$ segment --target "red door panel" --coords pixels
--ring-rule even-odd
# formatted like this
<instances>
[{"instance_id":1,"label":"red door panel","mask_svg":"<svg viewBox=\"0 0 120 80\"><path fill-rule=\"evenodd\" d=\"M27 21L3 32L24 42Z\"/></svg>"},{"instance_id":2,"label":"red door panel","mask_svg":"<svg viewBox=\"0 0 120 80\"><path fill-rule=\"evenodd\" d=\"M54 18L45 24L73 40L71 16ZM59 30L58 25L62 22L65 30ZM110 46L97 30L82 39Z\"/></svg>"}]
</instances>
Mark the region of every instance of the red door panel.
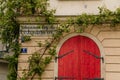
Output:
<instances>
[{"instance_id":1,"label":"red door panel","mask_svg":"<svg viewBox=\"0 0 120 80\"><path fill-rule=\"evenodd\" d=\"M95 42L91 39L87 37L83 36L75 36L71 38L64 42L59 52L58 56L64 55L64 54L73 50L74 51L66 55L61 58L58 59L58 77L65 78L61 80L84 80L96 78L100 78L101 76L100 65L101 67L100 62L101 64L100 59L98 59L91 55L84 52L84 50L90 52L95 55L99 56L100 58L100 52L98 47Z\"/></svg>"}]
</instances>

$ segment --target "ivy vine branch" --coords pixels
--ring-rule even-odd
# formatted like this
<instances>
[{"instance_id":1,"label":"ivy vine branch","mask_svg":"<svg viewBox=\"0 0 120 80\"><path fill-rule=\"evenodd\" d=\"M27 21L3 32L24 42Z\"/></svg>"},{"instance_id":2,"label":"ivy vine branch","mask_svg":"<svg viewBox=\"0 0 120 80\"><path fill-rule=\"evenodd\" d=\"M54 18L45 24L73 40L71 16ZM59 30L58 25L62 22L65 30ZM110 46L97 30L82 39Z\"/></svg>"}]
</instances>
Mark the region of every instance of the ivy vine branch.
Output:
<instances>
[{"instance_id":1,"label":"ivy vine branch","mask_svg":"<svg viewBox=\"0 0 120 80\"><path fill-rule=\"evenodd\" d=\"M36 74L38 74L40 77L41 80L41 76L43 72L44 72L46 67L51 61L53 57L55 57L56 52L56 48L57 44L63 35L64 33L68 33L69 34L71 26L77 27L75 26L78 25L76 26L80 28L75 29L75 32L83 32L84 28L88 27L90 25L101 25L106 23L109 24L110 22L110 27L113 27L120 22L117 16L119 13L118 14L119 10L119 9L115 12L111 12L110 10L103 8L99 8L100 10L100 14L98 15L91 15L83 14L73 19L73 18L68 20L68 21L63 24L59 24L61 25L56 29L56 33L52 35L54 36L51 37L53 37L51 41L49 43L49 40L47 40L45 45L46 45L43 52L41 51L39 51L43 53L36 52L34 53L33 54L29 59L28 61L29 63L29 69L27 73L24 74L26 75L22 77L22 80L26 80L29 76L31 76L31 80L33 79ZM51 56L43 58L43 57L45 54L47 50L49 50L48 52ZM54 46L52 49L51 47L54 45Z\"/></svg>"},{"instance_id":2,"label":"ivy vine branch","mask_svg":"<svg viewBox=\"0 0 120 80\"><path fill-rule=\"evenodd\" d=\"M55 18L53 14L55 13L55 10L47 10L48 2L48 0L4 0L0 1L0 31L2 39L3 44L4 44L8 45L6 46L8 50L9 53L14 52L14 55L10 56L8 56L5 58L9 63L9 69L8 80L15 80L17 79L17 75L20 79L22 79L17 73L18 57L20 53L19 35L19 31L20 25L16 18L19 16L23 15L27 16L32 15L36 15L45 16L45 20L48 24L52 24L54 22L54 18ZM30 40L29 37L26 37L27 42L28 41ZM49 60L49 58L46 58L45 61ZM37 68L32 69L34 70L34 73ZM49 62L45 63L47 62L44 63L46 64ZM33 59L32 56L31 59ZM43 64L42 62L41 64Z\"/></svg>"},{"instance_id":3,"label":"ivy vine branch","mask_svg":"<svg viewBox=\"0 0 120 80\"><path fill-rule=\"evenodd\" d=\"M45 47L36 52L31 55L33 56L30 56L28 61L29 63L29 67L27 68L30 68L26 71L25 69L24 74L24 76L19 80L25 80L29 78L29 76L31 76L30 79L32 80L36 74L38 74L41 80L41 76L43 72L44 72L47 65L51 62L52 58L55 58L56 54L56 47L60 39L63 34L63 31L64 33L67 28L68 30L68 27L64 27L66 28L61 28L57 29L57 31L53 36L51 40L46 40L46 44L43 46ZM42 57L47 53L49 53L50 56L44 57L46 58Z\"/></svg>"}]
</instances>

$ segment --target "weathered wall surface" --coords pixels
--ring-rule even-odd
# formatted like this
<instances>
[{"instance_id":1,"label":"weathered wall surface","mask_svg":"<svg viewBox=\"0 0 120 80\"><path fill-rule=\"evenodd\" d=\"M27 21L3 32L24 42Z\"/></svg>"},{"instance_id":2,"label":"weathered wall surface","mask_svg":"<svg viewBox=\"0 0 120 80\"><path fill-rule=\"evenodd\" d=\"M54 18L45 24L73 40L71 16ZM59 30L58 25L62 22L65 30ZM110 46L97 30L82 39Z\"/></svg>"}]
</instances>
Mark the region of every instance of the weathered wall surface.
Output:
<instances>
[{"instance_id":1,"label":"weathered wall surface","mask_svg":"<svg viewBox=\"0 0 120 80\"><path fill-rule=\"evenodd\" d=\"M104 55L105 59L105 79L108 80L119 80L120 78L120 68L119 70L120 64L120 29L119 25L116 29L112 29L108 27L104 26L102 27L98 27L100 28L95 27L91 30L91 34L92 34L97 37L102 44L103 48L104 48L104 52L105 56Z\"/></svg>"},{"instance_id":2,"label":"weathered wall surface","mask_svg":"<svg viewBox=\"0 0 120 80\"><path fill-rule=\"evenodd\" d=\"M19 76L20 76L24 75L22 74L23 70L24 69L28 70L29 69L28 66L29 68L29 63L27 61L29 56L30 56L35 52L37 51L38 52L41 54L41 52L39 50L43 47L38 47L40 46L36 43L39 41L42 41L44 43L45 40L49 38L47 37L31 37L32 40L28 42L22 43L22 48L27 48L27 53L21 53L21 55L19 57L18 70ZM54 76L54 58L49 65L47 67L43 75L42 76L42 80L53 80ZM37 80L38 78L38 76L35 76L34 80ZM45 56L49 56L47 52L45 55Z\"/></svg>"},{"instance_id":3,"label":"weathered wall surface","mask_svg":"<svg viewBox=\"0 0 120 80\"><path fill-rule=\"evenodd\" d=\"M50 0L50 8L55 9L56 9L56 15L78 15L83 13L96 14L99 12L98 7L105 7L111 10L115 10L116 8L120 7L120 0Z\"/></svg>"},{"instance_id":4,"label":"weathered wall surface","mask_svg":"<svg viewBox=\"0 0 120 80\"><path fill-rule=\"evenodd\" d=\"M109 25L104 24L106 25L94 26L90 26L87 28L86 29L84 33L86 33L94 36L101 44L102 45L101 48L103 48L103 53L101 53L105 60L104 60L105 62L100 64L105 64L103 70L102 68L102 72L105 72L101 75L103 75L105 80L119 80L120 78L120 67L119 69L120 65L120 28L119 26L115 28L111 28L107 26ZM40 51L38 50L42 47L38 47L38 46L37 42L40 41L44 43L44 41L49 37L32 37L32 40L30 42L22 43L22 47L28 49L27 53L22 53L19 57L18 72L21 77L22 75L23 68L24 69L28 69L28 65L27 61L29 56L31 56L32 53L36 51ZM43 75L42 76L42 80L53 80L55 76L55 70L58 69L54 66L57 64L54 63L54 59L53 59L46 69ZM37 76L36 75L35 80L37 80ZM48 54L44 55L47 56L48 56Z\"/></svg>"}]
</instances>

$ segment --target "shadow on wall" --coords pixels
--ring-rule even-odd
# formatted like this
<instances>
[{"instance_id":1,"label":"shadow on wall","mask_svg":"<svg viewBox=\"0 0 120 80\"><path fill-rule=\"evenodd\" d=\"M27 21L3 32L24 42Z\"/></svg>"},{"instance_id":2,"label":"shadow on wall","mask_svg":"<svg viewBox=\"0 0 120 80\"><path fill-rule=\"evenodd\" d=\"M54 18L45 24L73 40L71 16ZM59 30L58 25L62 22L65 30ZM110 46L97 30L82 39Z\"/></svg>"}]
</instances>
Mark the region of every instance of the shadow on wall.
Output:
<instances>
[{"instance_id":1,"label":"shadow on wall","mask_svg":"<svg viewBox=\"0 0 120 80\"><path fill-rule=\"evenodd\" d=\"M0 60L0 80L7 80L8 68L8 63L2 62Z\"/></svg>"}]
</instances>

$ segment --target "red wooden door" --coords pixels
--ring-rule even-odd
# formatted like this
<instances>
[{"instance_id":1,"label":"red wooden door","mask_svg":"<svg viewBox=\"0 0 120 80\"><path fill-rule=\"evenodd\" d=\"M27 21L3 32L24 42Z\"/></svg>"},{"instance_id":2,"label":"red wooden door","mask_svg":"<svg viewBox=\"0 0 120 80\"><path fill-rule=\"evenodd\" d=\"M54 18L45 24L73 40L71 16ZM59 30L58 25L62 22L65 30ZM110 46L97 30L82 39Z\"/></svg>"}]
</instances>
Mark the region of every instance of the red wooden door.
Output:
<instances>
[{"instance_id":1,"label":"red wooden door","mask_svg":"<svg viewBox=\"0 0 120 80\"><path fill-rule=\"evenodd\" d=\"M101 64L100 59L95 58L97 57L92 56L95 55L100 57L100 52L98 47L95 42L91 39L87 37L83 36L75 36L71 38L64 42L59 52L58 57L59 55L60 57L61 55L62 57L58 59L58 77L63 79L57 79L60 80L67 80L65 79L70 80L91 80L95 78L100 78L101 76L101 70L100 68ZM93 55L87 54L89 53L85 52L83 51L87 51L93 54ZM65 53L69 52L72 51L72 50L74 51L68 54ZM67 54L65 55L63 54ZM62 55L64 55L63 57Z\"/></svg>"}]
</instances>

